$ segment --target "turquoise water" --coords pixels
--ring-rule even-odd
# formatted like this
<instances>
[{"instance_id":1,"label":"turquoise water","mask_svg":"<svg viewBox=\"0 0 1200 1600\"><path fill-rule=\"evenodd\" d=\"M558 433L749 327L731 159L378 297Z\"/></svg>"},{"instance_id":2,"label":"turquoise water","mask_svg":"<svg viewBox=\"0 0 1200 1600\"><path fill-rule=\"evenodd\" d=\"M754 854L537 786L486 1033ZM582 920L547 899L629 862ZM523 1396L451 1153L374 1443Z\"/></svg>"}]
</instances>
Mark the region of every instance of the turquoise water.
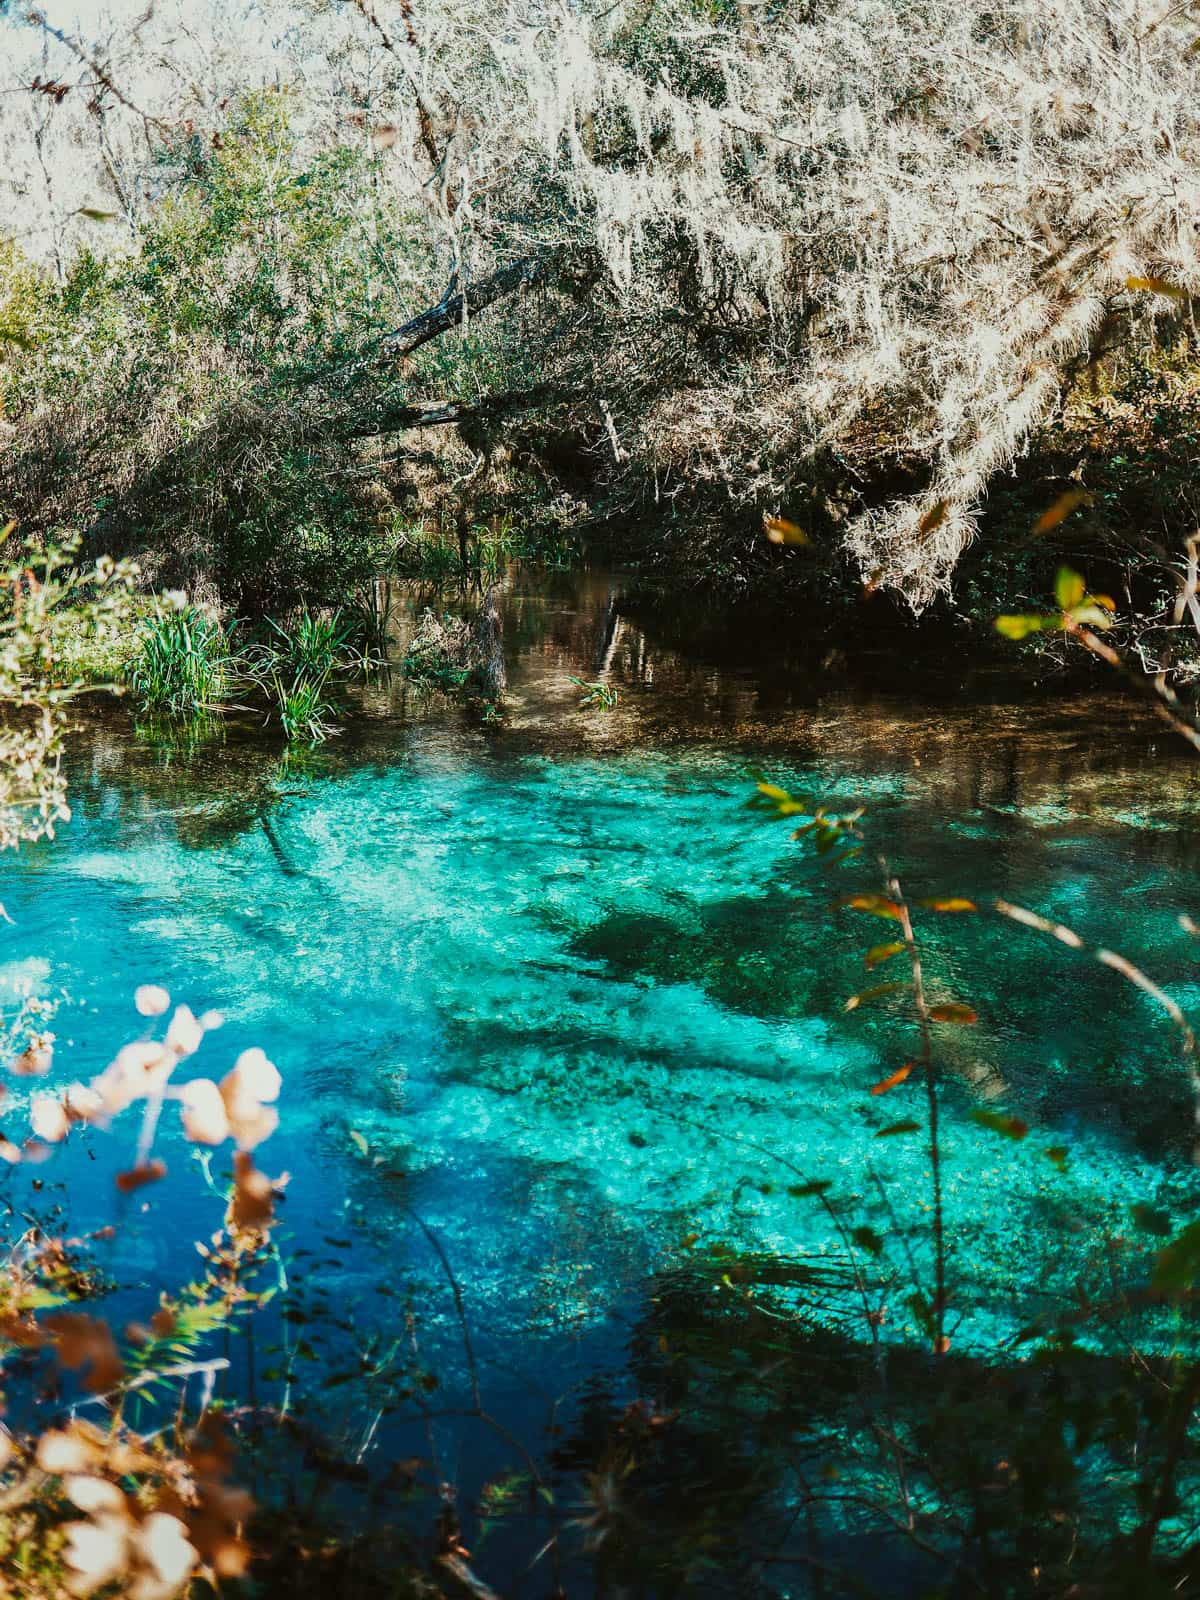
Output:
<instances>
[{"instance_id":1,"label":"turquoise water","mask_svg":"<svg viewBox=\"0 0 1200 1600\"><path fill-rule=\"evenodd\" d=\"M830 906L839 893L879 887L871 853L884 850L912 897L953 893L1025 904L1144 964L1184 1007L1198 999L1196 952L1176 919L1200 908L1194 770L1124 708L914 705L847 686L781 686L662 650L631 624L613 651L591 591L549 603L509 597L513 714L506 730L477 730L453 707L376 705L389 714L298 766L236 733L187 753L145 747L113 719L83 729L73 755L77 816L58 838L5 865L4 984L62 998L55 1082L89 1076L137 1031L133 987L158 982L198 1012L217 1006L228 1022L205 1042L195 1068L218 1076L245 1045L261 1044L282 1070L281 1129L259 1155L268 1171L289 1170L282 1239L303 1329L274 1324L275 1340L306 1339L328 1369L368 1343L380 1360L375 1380L332 1388L325 1417L347 1458L370 1464L436 1441L442 1474L480 1482L501 1458L452 1417L412 1432L386 1387L416 1361L461 1400L470 1378L452 1295L418 1219L437 1235L460 1286L488 1403L543 1461L551 1400L576 1420L600 1391L617 1410L647 1393L639 1344L676 1275L726 1256L828 1265L818 1324L864 1346L869 1334L849 1292L843 1217L885 1239L883 1257L862 1257L888 1306L884 1338L917 1333L904 1299L929 1269L929 1154L925 1135L876 1136L925 1106L916 1078L879 1097L868 1090L914 1054L913 1031L896 1002L843 1009L866 983L862 950L892 936L892 924ZM1199 1187L1189 1157L1190 1087L1169 1020L1109 970L997 917L926 917L920 925L932 998L969 1000L979 1023L940 1031L952 1350L981 1357L1074 1290L1096 1239L1128 1236L1135 1202L1188 1221ZM220 1205L169 1119L160 1143L169 1178L127 1199L107 1261L131 1315L190 1271L189 1242L219 1225ZM744 807L756 777L868 804L866 863L835 873ZM75 1228L109 1219L114 1172L131 1163L135 1128L76 1135L35 1178L67 1199ZM615 712L578 713L568 671L594 677L598 656L623 693ZM498 1574L517 1592L537 1539L491 1535ZM972 1120L980 1109L1020 1115L1031 1133L1014 1143ZM788 1191L811 1179L832 1183L833 1211ZM263 1347L256 1383L273 1394L281 1358ZM404 1332L403 1309L417 1314L419 1351ZM25 1204L30 1173L4 1179Z\"/></svg>"}]
</instances>

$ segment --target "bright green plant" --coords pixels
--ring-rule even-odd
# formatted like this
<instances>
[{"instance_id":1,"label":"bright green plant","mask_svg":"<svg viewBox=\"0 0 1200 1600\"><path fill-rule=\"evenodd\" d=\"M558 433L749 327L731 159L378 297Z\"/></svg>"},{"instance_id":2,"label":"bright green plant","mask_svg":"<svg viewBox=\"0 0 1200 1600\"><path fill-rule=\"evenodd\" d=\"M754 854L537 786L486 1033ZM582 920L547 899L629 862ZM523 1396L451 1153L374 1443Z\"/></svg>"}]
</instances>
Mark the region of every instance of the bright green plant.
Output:
<instances>
[{"instance_id":1,"label":"bright green plant","mask_svg":"<svg viewBox=\"0 0 1200 1600\"><path fill-rule=\"evenodd\" d=\"M334 708L327 694L328 673L312 676L299 672L290 678L274 669L270 681L273 702L288 742L322 743L334 730L330 719Z\"/></svg>"},{"instance_id":2,"label":"bright green plant","mask_svg":"<svg viewBox=\"0 0 1200 1600\"><path fill-rule=\"evenodd\" d=\"M209 612L186 604L177 610L161 610L144 626L138 651L126 671L129 686L144 708L173 718L192 719L216 710L225 700L231 686L232 665L229 634Z\"/></svg>"},{"instance_id":3,"label":"bright green plant","mask_svg":"<svg viewBox=\"0 0 1200 1600\"><path fill-rule=\"evenodd\" d=\"M571 675L568 680L585 692L580 703L581 709L598 709L606 711L614 709L618 702L619 692L617 688L600 681L590 681Z\"/></svg>"},{"instance_id":4,"label":"bright green plant","mask_svg":"<svg viewBox=\"0 0 1200 1600\"><path fill-rule=\"evenodd\" d=\"M329 612L312 612L304 608L291 623L284 624L269 618L268 626L273 636L272 644L279 659L292 667L296 673L312 677L326 677L346 662L351 646L352 626L340 609Z\"/></svg>"}]
</instances>

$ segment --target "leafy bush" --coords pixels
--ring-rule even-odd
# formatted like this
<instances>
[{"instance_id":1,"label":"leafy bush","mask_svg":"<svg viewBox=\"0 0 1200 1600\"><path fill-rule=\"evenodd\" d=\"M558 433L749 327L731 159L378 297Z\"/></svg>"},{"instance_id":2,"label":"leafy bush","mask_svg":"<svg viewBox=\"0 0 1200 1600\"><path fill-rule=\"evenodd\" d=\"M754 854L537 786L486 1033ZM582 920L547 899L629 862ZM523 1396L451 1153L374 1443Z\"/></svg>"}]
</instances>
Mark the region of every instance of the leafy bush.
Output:
<instances>
[{"instance_id":1,"label":"leafy bush","mask_svg":"<svg viewBox=\"0 0 1200 1600\"><path fill-rule=\"evenodd\" d=\"M297 144L288 94L263 92L239 101L213 145L186 135L157 149L153 180L161 201L143 217L134 254L119 259L80 252L57 287L11 248L0 259L0 328L11 322L24 352L20 364L0 364L0 392L17 431L0 446L0 485L32 531L59 525L82 526L105 545L143 552L157 581L191 589L214 583L227 602L242 610L280 609L305 596L339 597L386 565L388 542L379 517L388 500L375 471L364 471L360 450L336 392L315 391L308 379L338 367L394 315L396 291L408 275L394 268L379 283L360 255L362 228L375 209L372 161L347 146L308 155ZM379 244L399 260L407 252L402 235Z\"/></svg>"},{"instance_id":2,"label":"leafy bush","mask_svg":"<svg viewBox=\"0 0 1200 1600\"><path fill-rule=\"evenodd\" d=\"M128 626L133 568L101 557L90 571L76 564L77 544L44 547L27 541L0 576L0 850L53 834L56 824L71 817L62 767L63 742L71 700L90 687L71 667L78 658L81 636L94 648L106 648ZM10 540L15 528L10 522L1 535Z\"/></svg>"}]
</instances>

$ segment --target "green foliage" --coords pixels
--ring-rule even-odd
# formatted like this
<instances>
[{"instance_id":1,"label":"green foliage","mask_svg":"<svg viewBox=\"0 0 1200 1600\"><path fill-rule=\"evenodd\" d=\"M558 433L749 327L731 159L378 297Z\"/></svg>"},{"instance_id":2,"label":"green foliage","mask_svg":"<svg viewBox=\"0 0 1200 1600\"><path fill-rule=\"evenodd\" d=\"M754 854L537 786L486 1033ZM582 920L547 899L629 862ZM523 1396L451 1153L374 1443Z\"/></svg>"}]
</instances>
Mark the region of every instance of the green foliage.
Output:
<instances>
[{"instance_id":1,"label":"green foliage","mask_svg":"<svg viewBox=\"0 0 1200 1600\"><path fill-rule=\"evenodd\" d=\"M270 680L274 703L281 725L289 742L300 741L312 744L323 742L333 729L329 718L335 707L327 692L329 673L325 672L313 677L300 670L290 678L278 671L273 671Z\"/></svg>"},{"instance_id":2,"label":"green foliage","mask_svg":"<svg viewBox=\"0 0 1200 1600\"><path fill-rule=\"evenodd\" d=\"M306 608L286 624L268 618L268 626L274 637L275 654L297 674L314 678L327 677L338 667L344 665L350 653L352 626L339 609L326 613L312 613Z\"/></svg>"},{"instance_id":3,"label":"green foliage","mask_svg":"<svg viewBox=\"0 0 1200 1600\"><path fill-rule=\"evenodd\" d=\"M1039 631L1069 631L1082 625L1104 630L1111 627L1115 603L1109 595L1087 594L1084 578L1065 565L1058 570L1055 586L1055 600L1059 610L1055 613L1037 613L997 616L994 627L1004 637L1017 642Z\"/></svg>"},{"instance_id":4,"label":"green foliage","mask_svg":"<svg viewBox=\"0 0 1200 1600\"><path fill-rule=\"evenodd\" d=\"M571 675L568 680L584 692L580 703L581 709L596 709L607 711L614 709L618 703L619 691L615 686L607 684L602 681L590 681Z\"/></svg>"},{"instance_id":5,"label":"green foliage","mask_svg":"<svg viewBox=\"0 0 1200 1600\"><path fill-rule=\"evenodd\" d=\"M314 153L301 150L288 93L267 91L234 103L224 131L212 142L187 134L160 149L156 180L164 195L146 214L131 256L101 259L84 250L70 262L59 285L6 246L0 249L0 328L22 360L7 359L0 344L0 395L19 432L0 453L0 489L35 530L52 522L87 527L101 519L109 546L156 552L158 579L192 588L199 576L214 581L225 601L244 611L280 610L303 597L338 598L389 564L389 540L380 510L385 491L357 443L342 379L313 387L314 374L337 374L359 350L401 318L409 294L422 294L406 217L381 213L371 157L348 145ZM355 418L376 402L378 382L361 395L349 377ZM363 254L367 235L378 253Z\"/></svg>"},{"instance_id":6,"label":"green foliage","mask_svg":"<svg viewBox=\"0 0 1200 1600\"><path fill-rule=\"evenodd\" d=\"M141 629L136 653L125 669L126 680L144 709L186 723L201 722L226 706L232 696L263 699L291 742L322 743L333 730L331 718L336 710L335 680L370 669L376 659L369 649L354 644L355 625L338 610L320 614L304 609L288 620L265 619L266 636L247 640L236 624L226 628L206 609L184 604L169 610L159 610Z\"/></svg>"},{"instance_id":7,"label":"green foliage","mask_svg":"<svg viewBox=\"0 0 1200 1600\"><path fill-rule=\"evenodd\" d=\"M143 626L137 652L127 668L127 683L145 710L183 719L201 717L220 708L231 687L232 660L228 633L208 610L186 605L176 609L161 611Z\"/></svg>"},{"instance_id":8,"label":"green foliage","mask_svg":"<svg viewBox=\"0 0 1200 1600\"><path fill-rule=\"evenodd\" d=\"M0 849L53 834L56 823L70 818L61 761L70 701L89 686L74 669L81 639L102 650L128 625L133 568L101 557L91 569L77 564L78 542L44 546L32 539L19 546L0 573ZM15 529L11 523L0 532L0 539L10 541Z\"/></svg>"},{"instance_id":9,"label":"green foliage","mask_svg":"<svg viewBox=\"0 0 1200 1600\"><path fill-rule=\"evenodd\" d=\"M420 688L454 694L464 689L470 677L470 629L462 619L445 614L438 618L430 609L425 611L402 659L401 669L405 678Z\"/></svg>"}]
</instances>

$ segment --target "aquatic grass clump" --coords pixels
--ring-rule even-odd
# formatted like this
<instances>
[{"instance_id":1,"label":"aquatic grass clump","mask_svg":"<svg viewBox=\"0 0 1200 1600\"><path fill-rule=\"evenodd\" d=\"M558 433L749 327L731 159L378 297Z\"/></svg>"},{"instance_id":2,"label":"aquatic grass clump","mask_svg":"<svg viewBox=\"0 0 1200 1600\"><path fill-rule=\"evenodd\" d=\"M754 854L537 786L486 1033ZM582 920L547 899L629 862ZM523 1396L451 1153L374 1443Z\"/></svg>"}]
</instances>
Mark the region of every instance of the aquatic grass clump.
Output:
<instances>
[{"instance_id":1,"label":"aquatic grass clump","mask_svg":"<svg viewBox=\"0 0 1200 1600\"><path fill-rule=\"evenodd\" d=\"M598 709L606 711L614 709L618 703L619 689L600 680L590 681L574 675L569 675L569 681L583 691L583 697L580 702L580 709Z\"/></svg>"},{"instance_id":2,"label":"aquatic grass clump","mask_svg":"<svg viewBox=\"0 0 1200 1600\"><path fill-rule=\"evenodd\" d=\"M229 695L233 670L229 634L209 611L186 604L177 609L158 612L143 628L137 652L125 671L128 685L145 709L176 718L193 718L216 709Z\"/></svg>"},{"instance_id":3,"label":"aquatic grass clump","mask_svg":"<svg viewBox=\"0 0 1200 1600\"><path fill-rule=\"evenodd\" d=\"M551 565L567 565L573 552L561 536L544 550L537 537L518 532L507 515L485 522L461 523L451 531L444 527L428 528L417 525L401 525L397 530L395 562L398 573L437 585L469 575L494 582L513 561L542 562Z\"/></svg>"},{"instance_id":4,"label":"aquatic grass clump","mask_svg":"<svg viewBox=\"0 0 1200 1600\"><path fill-rule=\"evenodd\" d=\"M313 612L303 609L287 624L268 618L268 626L272 633L271 646L280 660L285 661L299 673L312 677L327 676L338 666L345 664L351 652L352 626L340 610Z\"/></svg>"},{"instance_id":5,"label":"aquatic grass clump","mask_svg":"<svg viewBox=\"0 0 1200 1600\"><path fill-rule=\"evenodd\" d=\"M376 658L371 650L355 644L356 623L339 608L329 611L310 611L305 607L286 621L267 619L268 638L247 648L242 655L243 669L251 681L266 695L290 743L300 741L312 744L323 742L334 731L331 719L336 704L330 688L336 674L368 670Z\"/></svg>"},{"instance_id":6,"label":"aquatic grass clump","mask_svg":"<svg viewBox=\"0 0 1200 1600\"><path fill-rule=\"evenodd\" d=\"M275 708L289 743L301 741L313 744L324 742L334 730L330 718L335 706L327 694L328 672L313 676L299 671L290 681L276 670L272 675L271 688Z\"/></svg>"}]
</instances>

